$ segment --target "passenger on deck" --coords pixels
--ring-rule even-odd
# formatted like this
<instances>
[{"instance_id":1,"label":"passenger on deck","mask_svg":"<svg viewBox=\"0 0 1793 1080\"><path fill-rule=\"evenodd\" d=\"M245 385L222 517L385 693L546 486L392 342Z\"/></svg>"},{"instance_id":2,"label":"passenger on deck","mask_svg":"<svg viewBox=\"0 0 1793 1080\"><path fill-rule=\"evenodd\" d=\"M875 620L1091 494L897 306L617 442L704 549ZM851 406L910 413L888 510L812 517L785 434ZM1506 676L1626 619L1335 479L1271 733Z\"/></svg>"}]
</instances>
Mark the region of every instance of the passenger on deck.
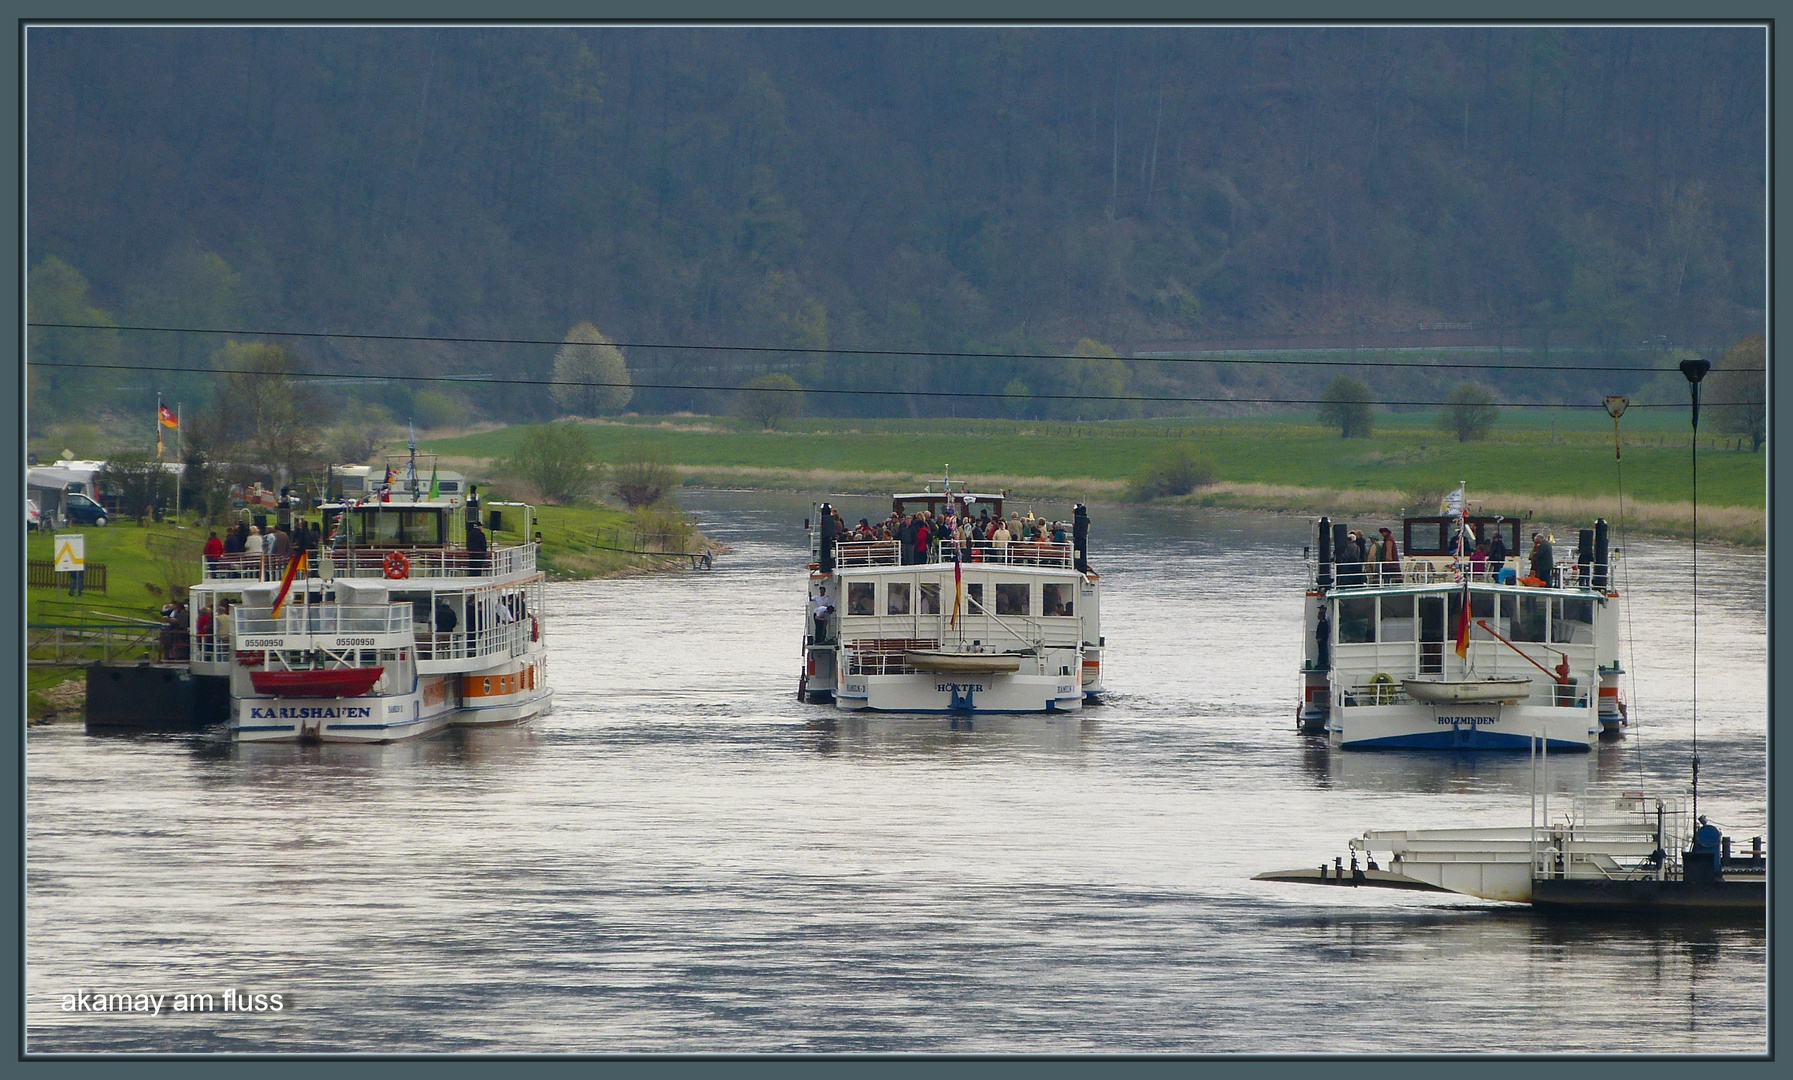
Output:
<instances>
[{"instance_id":1,"label":"passenger on deck","mask_svg":"<svg viewBox=\"0 0 1793 1080\"><path fill-rule=\"evenodd\" d=\"M1479 542L1469 559L1470 574L1472 580L1487 580L1488 572L1488 545L1484 542Z\"/></svg>"},{"instance_id":2,"label":"passenger on deck","mask_svg":"<svg viewBox=\"0 0 1793 1080\"><path fill-rule=\"evenodd\" d=\"M468 521L466 529L466 546L469 558L469 572L474 575L484 575L489 571L488 539L477 521Z\"/></svg>"},{"instance_id":3,"label":"passenger on deck","mask_svg":"<svg viewBox=\"0 0 1793 1080\"><path fill-rule=\"evenodd\" d=\"M445 600L437 600L434 610L434 620L436 632L440 634L452 633L456 628L459 621L457 615Z\"/></svg>"},{"instance_id":4,"label":"passenger on deck","mask_svg":"<svg viewBox=\"0 0 1793 1080\"><path fill-rule=\"evenodd\" d=\"M1361 564L1363 560L1363 550L1358 541L1358 532L1348 532L1344 543L1335 554L1338 567L1338 583L1345 586L1361 584L1363 579Z\"/></svg>"},{"instance_id":5,"label":"passenger on deck","mask_svg":"<svg viewBox=\"0 0 1793 1080\"><path fill-rule=\"evenodd\" d=\"M214 529L209 534L204 546L203 553L206 567L211 567L224 552L224 544Z\"/></svg>"},{"instance_id":6,"label":"passenger on deck","mask_svg":"<svg viewBox=\"0 0 1793 1080\"><path fill-rule=\"evenodd\" d=\"M934 532L930 528L929 515L927 511L922 511L917 514L918 521L913 541L914 549L913 564L925 564L928 560L928 555Z\"/></svg>"},{"instance_id":7,"label":"passenger on deck","mask_svg":"<svg viewBox=\"0 0 1793 1080\"><path fill-rule=\"evenodd\" d=\"M1538 586L1551 586L1554 581L1554 565L1553 548L1547 536L1541 532L1533 534L1531 555L1530 578L1535 579Z\"/></svg>"},{"instance_id":8,"label":"passenger on deck","mask_svg":"<svg viewBox=\"0 0 1793 1080\"><path fill-rule=\"evenodd\" d=\"M825 586L820 586L812 610L814 621L814 631L813 642L818 643L824 643L827 638L827 622L835 609L834 605L827 595Z\"/></svg>"},{"instance_id":9,"label":"passenger on deck","mask_svg":"<svg viewBox=\"0 0 1793 1080\"><path fill-rule=\"evenodd\" d=\"M1508 553L1504 539L1503 531L1497 522L1494 529L1494 534L1489 546L1488 558L1497 570L1503 566Z\"/></svg>"},{"instance_id":10,"label":"passenger on deck","mask_svg":"<svg viewBox=\"0 0 1793 1080\"><path fill-rule=\"evenodd\" d=\"M995 560L1006 563L1008 556L1008 548L1013 536L1004 523L998 518L995 530L991 537Z\"/></svg>"},{"instance_id":11,"label":"passenger on deck","mask_svg":"<svg viewBox=\"0 0 1793 1080\"><path fill-rule=\"evenodd\" d=\"M1398 583L1402 581L1399 547L1389 528L1384 527L1379 530L1380 539L1377 545L1378 549L1377 558L1380 563L1381 579L1382 583Z\"/></svg>"}]
</instances>

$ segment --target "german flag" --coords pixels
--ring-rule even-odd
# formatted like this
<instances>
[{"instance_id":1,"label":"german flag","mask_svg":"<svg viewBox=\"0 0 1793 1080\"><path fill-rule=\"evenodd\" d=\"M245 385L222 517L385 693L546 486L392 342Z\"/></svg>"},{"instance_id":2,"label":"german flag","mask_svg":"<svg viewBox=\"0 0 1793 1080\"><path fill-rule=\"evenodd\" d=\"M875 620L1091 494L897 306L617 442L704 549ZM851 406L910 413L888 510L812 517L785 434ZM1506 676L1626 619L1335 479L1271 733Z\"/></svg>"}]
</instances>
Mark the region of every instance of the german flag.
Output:
<instances>
[{"instance_id":1,"label":"german flag","mask_svg":"<svg viewBox=\"0 0 1793 1080\"><path fill-rule=\"evenodd\" d=\"M178 413L164 405L158 404L159 422L162 427L173 429L178 429L179 425Z\"/></svg>"},{"instance_id":2,"label":"german flag","mask_svg":"<svg viewBox=\"0 0 1793 1080\"><path fill-rule=\"evenodd\" d=\"M281 587L270 612L270 617L277 617L282 610L296 578L304 573L307 561L308 552L302 549L297 555L291 558L283 578Z\"/></svg>"}]
</instances>

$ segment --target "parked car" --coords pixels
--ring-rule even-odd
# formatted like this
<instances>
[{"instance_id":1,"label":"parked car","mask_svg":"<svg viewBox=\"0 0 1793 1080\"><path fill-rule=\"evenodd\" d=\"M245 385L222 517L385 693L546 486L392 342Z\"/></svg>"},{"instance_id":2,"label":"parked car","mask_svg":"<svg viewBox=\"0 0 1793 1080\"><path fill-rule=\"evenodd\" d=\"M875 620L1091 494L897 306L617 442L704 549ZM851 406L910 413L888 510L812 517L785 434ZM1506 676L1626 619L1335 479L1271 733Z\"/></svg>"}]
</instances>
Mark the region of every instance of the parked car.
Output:
<instances>
[{"instance_id":1,"label":"parked car","mask_svg":"<svg viewBox=\"0 0 1793 1080\"><path fill-rule=\"evenodd\" d=\"M27 530L41 530L42 524L40 509L35 500L27 498L26 503Z\"/></svg>"},{"instance_id":2,"label":"parked car","mask_svg":"<svg viewBox=\"0 0 1793 1080\"><path fill-rule=\"evenodd\" d=\"M108 511L100 504L85 494L70 492L65 495L63 517L68 525L83 525L106 526L109 521Z\"/></svg>"}]
</instances>

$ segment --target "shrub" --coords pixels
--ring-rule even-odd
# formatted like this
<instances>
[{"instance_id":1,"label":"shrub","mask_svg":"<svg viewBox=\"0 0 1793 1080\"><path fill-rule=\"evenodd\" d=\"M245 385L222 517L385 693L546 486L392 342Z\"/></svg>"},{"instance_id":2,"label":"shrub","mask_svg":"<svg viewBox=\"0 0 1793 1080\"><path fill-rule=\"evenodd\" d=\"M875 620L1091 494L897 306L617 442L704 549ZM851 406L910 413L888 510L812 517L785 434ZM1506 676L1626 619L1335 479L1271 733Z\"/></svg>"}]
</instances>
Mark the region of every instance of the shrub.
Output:
<instances>
[{"instance_id":1,"label":"shrub","mask_svg":"<svg viewBox=\"0 0 1793 1080\"><path fill-rule=\"evenodd\" d=\"M1215 480L1213 463L1186 443L1178 443L1162 451L1149 460L1130 480L1129 498L1138 501L1186 495L1198 488L1210 486Z\"/></svg>"},{"instance_id":2,"label":"shrub","mask_svg":"<svg viewBox=\"0 0 1793 1080\"><path fill-rule=\"evenodd\" d=\"M498 469L532 487L549 504L568 504L588 496L598 487L603 478L602 466L597 463L585 428L575 423L560 422L541 425L528 430L519 442L512 456L499 462Z\"/></svg>"},{"instance_id":3,"label":"shrub","mask_svg":"<svg viewBox=\"0 0 1793 1080\"><path fill-rule=\"evenodd\" d=\"M650 459L636 459L620 463L611 469L611 487L617 499L632 511L653 506L661 502L680 486L680 476L673 467Z\"/></svg>"}]
</instances>

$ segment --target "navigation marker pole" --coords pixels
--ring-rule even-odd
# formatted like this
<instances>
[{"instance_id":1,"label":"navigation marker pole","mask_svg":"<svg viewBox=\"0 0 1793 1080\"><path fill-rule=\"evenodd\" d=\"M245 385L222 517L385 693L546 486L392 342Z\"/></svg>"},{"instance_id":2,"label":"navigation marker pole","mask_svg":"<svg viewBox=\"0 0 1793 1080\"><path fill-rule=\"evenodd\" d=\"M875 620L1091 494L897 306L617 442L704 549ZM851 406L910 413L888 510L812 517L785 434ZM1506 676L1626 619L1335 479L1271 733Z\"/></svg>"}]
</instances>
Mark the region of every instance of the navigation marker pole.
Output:
<instances>
[{"instance_id":1,"label":"navigation marker pole","mask_svg":"<svg viewBox=\"0 0 1793 1080\"><path fill-rule=\"evenodd\" d=\"M1700 758L1698 753L1697 728L1698 590L1697 441L1701 382L1711 369L1711 363L1705 358L1682 360L1678 366L1690 385L1692 434L1690 440L1690 456L1692 519L1692 671L1691 688L1692 744L1692 806L1694 821L1698 823L1698 785Z\"/></svg>"}]
</instances>

